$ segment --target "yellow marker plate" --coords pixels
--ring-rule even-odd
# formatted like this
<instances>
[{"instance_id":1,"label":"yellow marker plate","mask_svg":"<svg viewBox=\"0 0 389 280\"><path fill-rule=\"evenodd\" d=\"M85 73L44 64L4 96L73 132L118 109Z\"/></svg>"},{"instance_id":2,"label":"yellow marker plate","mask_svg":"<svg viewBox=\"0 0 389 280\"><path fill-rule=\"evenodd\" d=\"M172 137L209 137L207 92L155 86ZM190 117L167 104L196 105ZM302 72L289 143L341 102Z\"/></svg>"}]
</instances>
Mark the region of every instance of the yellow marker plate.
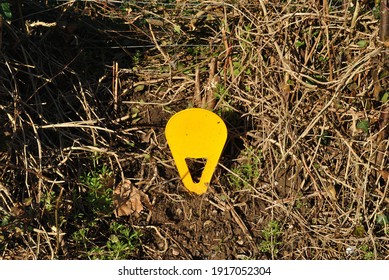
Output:
<instances>
[{"instance_id":1,"label":"yellow marker plate","mask_svg":"<svg viewBox=\"0 0 389 280\"><path fill-rule=\"evenodd\" d=\"M181 179L184 185L188 190L197 194L203 194L207 189L224 147L227 137L227 129L225 124L219 116L209 110L198 108L191 108L179 112L172 116L166 126L165 132L166 138ZM206 163L200 179L198 183L194 183L185 159L198 159L200 158L206 159Z\"/></svg>"}]
</instances>

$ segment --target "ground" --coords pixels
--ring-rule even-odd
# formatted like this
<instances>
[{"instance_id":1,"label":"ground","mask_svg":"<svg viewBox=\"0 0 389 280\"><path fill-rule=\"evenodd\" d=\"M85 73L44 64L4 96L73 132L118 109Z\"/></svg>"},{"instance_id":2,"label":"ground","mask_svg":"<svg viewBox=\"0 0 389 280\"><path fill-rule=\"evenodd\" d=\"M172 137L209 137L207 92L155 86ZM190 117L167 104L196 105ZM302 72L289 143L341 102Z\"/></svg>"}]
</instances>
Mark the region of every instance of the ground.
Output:
<instances>
[{"instance_id":1,"label":"ground","mask_svg":"<svg viewBox=\"0 0 389 280\"><path fill-rule=\"evenodd\" d=\"M352 259L389 259L389 220L388 139L389 107L387 43L380 30L379 1L177 1L159 1L16 1L0 3L0 48L0 259ZM165 124L174 113L190 107L205 107L222 117L228 128L227 142L207 193L200 195L190 193L181 183L164 134ZM198 174L202 163L191 162L192 175Z\"/></svg>"}]
</instances>

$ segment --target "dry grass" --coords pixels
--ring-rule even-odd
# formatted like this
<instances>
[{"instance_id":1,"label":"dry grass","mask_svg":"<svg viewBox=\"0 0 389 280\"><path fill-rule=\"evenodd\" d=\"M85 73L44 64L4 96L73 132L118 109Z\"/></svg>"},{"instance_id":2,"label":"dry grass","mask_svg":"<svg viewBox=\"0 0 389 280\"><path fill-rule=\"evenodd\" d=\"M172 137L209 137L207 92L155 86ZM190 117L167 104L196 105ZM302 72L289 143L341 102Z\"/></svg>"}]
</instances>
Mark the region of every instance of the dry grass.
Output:
<instances>
[{"instance_id":1,"label":"dry grass","mask_svg":"<svg viewBox=\"0 0 389 280\"><path fill-rule=\"evenodd\" d=\"M195 1L178 1L138 2L58 1L48 6L28 0L10 24L3 22L0 61L1 172L0 177L0 243L2 258L24 258L41 259L94 257L87 253L92 244L105 244L110 237L99 235L112 221L125 222L103 213L87 210L88 185L80 178L106 165L112 172L104 178L104 188L109 189L127 178L149 195L153 204L180 204L187 220L191 221L192 209L188 209L196 199L182 191L163 133L164 124L173 113L187 107L200 105L194 95L217 96L210 106L226 120L230 133L229 142L210 190L202 200L214 210L231 215L226 227L240 229L242 240L225 241L228 247L243 243L242 254L224 255L229 258L322 259L388 259L389 227L382 219L389 216L388 209L388 127L389 103L383 99L388 91L388 71L387 51L378 40L378 22L374 6L353 1ZM153 223L154 216L167 214L154 210L125 221L143 232L142 247L133 253L132 258L208 258L205 254L197 255L195 246L183 250L180 235L171 236L175 225ZM77 242L73 236L83 228L90 228L89 244ZM281 233L266 237L267 226L276 223ZM204 208L198 209L201 221ZM204 220L214 218L204 213ZM161 248L150 243L159 241Z\"/></svg>"}]
</instances>

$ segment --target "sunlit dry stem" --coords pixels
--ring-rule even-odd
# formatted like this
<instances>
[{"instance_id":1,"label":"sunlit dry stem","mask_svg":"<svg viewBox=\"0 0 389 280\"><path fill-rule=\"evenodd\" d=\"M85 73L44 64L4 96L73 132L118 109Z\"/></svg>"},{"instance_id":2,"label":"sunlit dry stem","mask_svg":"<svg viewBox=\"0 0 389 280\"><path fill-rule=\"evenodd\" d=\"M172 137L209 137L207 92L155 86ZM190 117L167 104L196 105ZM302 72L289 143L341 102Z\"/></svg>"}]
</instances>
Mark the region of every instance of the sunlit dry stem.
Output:
<instances>
[{"instance_id":1,"label":"sunlit dry stem","mask_svg":"<svg viewBox=\"0 0 389 280\"><path fill-rule=\"evenodd\" d=\"M2 42L2 33L3 23L3 19L4 18L0 17L0 48L1 50Z\"/></svg>"},{"instance_id":2,"label":"sunlit dry stem","mask_svg":"<svg viewBox=\"0 0 389 280\"><path fill-rule=\"evenodd\" d=\"M201 67L197 66L195 72L195 87L194 100L194 105L196 106L200 106L201 104L201 93L200 76L200 68Z\"/></svg>"},{"instance_id":3,"label":"sunlit dry stem","mask_svg":"<svg viewBox=\"0 0 389 280\"><path fill-rule=\"evenodd\" d=\"M210 110L212 110L215 108L216 104L215 92L217 88L218 81L217 70L217 60L216 58L212 58L210 64L209 63L210 71L209 80L208 91L204 99L206 99L206 108Z\"/></svg>"},{"instance_id":4,"label":"sunlit dry stem","mask_svg":"<svg viewBox=\"0 0 389 280\"><path fill-rule=\"evenodd\" d=\"M112 88L114 103L114 111L116 115L118 111L118 64L115 60L115 62L113 62L113 75L112 84Z\"/></svg>"}]
</instances>

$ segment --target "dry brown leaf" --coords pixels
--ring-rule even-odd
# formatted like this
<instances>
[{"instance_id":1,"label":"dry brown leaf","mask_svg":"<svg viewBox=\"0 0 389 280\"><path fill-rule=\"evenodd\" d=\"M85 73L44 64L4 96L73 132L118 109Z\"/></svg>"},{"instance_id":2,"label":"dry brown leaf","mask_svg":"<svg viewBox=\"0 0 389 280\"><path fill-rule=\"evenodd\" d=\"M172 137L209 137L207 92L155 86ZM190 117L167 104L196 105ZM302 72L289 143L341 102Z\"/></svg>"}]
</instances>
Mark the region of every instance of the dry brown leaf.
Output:
<instances>
[{"instance_id":1,"label":"dry brown leaf","mask_svg":"<svg viewBox=\"0 0 389 280\"><path fill-rule=\"evenodd\" d=\"M389 172L385 170L380 170L380 172L379 170L380 174L385 181L388 182L389 180Z\"/></svg>"},{"instance_id":2,"label":"dry brown leaf","mask_svg":"<svg viewBox=\"0 0 389 280\"><path fill-rule=\"evenodd\" d=\"M138 214L144 209L143 205L151 209L151 204L149 199L147 195L142 191L134 187L129 180L125 180L117 185L114 191L113 195L113 199L115 208L114 212L116 217L124 216L128 216L134 214Z\"/></svg>"},{"instance_id":3,"label":"dry brown leaf","mask_svg":"<svg viewBox=\"0 0 389 280\"><path fill-rule=\"evenodd\" d=\"M140 135L140 141L143 143L150 143L150 139L154 131L153 129L150 129L147 133Z\"/></svg>"}]
</instances>

